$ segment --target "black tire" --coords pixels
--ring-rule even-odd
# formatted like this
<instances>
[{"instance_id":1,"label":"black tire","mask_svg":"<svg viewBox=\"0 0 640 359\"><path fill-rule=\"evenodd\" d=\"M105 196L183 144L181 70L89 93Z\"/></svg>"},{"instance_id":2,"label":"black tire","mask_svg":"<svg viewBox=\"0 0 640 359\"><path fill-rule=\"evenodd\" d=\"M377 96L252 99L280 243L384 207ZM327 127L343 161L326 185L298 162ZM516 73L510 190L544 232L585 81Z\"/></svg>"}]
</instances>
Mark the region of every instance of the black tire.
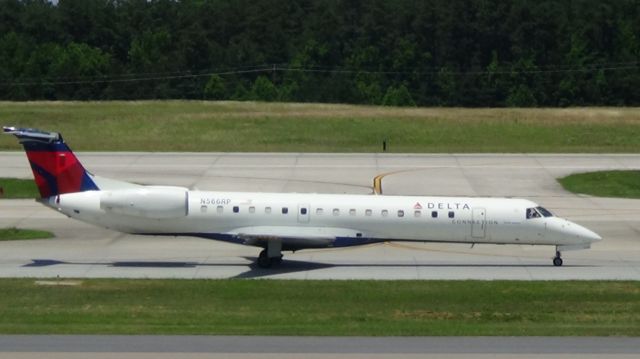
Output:
<instances>
[{"instance_id":1,"label":"black tire","mask_svg":"<svg viewBox=\"0 0 640 359\"><path fill-rule=\"evenodd\" d=\"M269 258L267 254L267 250L266 249L261 251L258 257L257 262L258 266L262 268L270 268L272 263L271 259Z\"/></svg>"},{"instance_id":2,"label":"black tire","mask_svg":"<svg viewBox=\"0 0 640 359\"><path fill-rule=\"evenodd\" d=\"M558 267L563 265L563 262L562 258L558 257L555 257L553 260L553 262L554 266Z\"/></svg>"}]
</instances>

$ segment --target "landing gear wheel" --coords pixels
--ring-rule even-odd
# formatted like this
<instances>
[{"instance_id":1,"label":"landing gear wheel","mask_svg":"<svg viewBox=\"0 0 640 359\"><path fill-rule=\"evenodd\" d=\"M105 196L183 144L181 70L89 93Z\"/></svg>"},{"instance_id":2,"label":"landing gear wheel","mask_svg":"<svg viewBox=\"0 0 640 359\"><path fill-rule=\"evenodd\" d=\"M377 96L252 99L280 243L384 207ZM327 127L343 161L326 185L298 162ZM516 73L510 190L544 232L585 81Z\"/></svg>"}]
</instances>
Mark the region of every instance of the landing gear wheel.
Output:
<instances>
[{"instance_id":1,"label":"landing gear wheel","mask_svg":"<svg viewBox=\"0 0 640 359\"><path fill-rule=\"evenodd\" d=\"M257 261L258 266L262 268L269 268L273 266L271 265L277 265L281 264L283 256L281 254L279 257L275 257L269 258L267 249L265 249L260 252Z\"/></svg>"},{"instance_id":2,"label":"landing gear wheel","mask_svg":"<svg viewBox=\"0 0 640 359\"><path fill-rule=\"evenodd\" d=\"M555 257L553 260L554 267L555 266L562 266L563 264L563 262L562 258L558 257Z\"/></svg>"},{"instance_id":3,"label":"landing gear wheel","mask_svg":"<svg viewBox=\"0 0 640 359\"><path fill-rule=\"evenodd\" d=\"M553 261L554 266L558 267L563 265L563 261L561 257L561 253L558 251L556 251L556 255Z\"/></svg>"},{"instance_id":4,"label":"landing gear wheel","mask_svg":"<svg viewBox=\"0 0 640 359\"><path fill-rule=\"evenodd\" d=\"M272 264L272 260L268 257L266 248L260 252L257 261L258 266L262 268L270 268Z\"/></svg>"}]
</instances>

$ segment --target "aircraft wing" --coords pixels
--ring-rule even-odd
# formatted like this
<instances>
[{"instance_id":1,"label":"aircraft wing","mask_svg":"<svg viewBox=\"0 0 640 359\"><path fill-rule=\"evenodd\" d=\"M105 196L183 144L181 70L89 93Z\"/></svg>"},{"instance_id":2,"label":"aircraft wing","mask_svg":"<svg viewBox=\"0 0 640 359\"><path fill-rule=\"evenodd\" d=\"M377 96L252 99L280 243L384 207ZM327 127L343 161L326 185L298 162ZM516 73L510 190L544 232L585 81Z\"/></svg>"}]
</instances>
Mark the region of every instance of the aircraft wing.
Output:
<instances>
[{"instance_id":1,"label":"aircraft wing","mask_svg":"<svg viewBox=\"0 0 640 359\"><path fill-rule=\"evenodd\" d=\"M265 247L270 240L281 240L283 249L294 250L309 248L322 248L336 246L344 246L344 238L361 238L363 232L352 229L327 227L306 227L272 226L256 226L252 227L244 227L235 229L226 233L227 235L231 235L240 240L247 245Z\"/></svg>"}]
</instances>

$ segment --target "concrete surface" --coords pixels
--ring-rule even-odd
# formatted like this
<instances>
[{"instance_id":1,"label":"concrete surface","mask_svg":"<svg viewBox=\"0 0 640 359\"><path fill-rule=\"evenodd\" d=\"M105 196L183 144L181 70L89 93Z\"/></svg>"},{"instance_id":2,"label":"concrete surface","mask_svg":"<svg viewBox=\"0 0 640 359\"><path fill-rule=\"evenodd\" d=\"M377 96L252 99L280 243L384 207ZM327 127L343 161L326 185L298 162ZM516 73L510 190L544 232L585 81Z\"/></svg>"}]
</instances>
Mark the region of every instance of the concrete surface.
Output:
<instances>
[{"instance_id":1,"label":"concrete surface","mask_svg":"<svg viewBox=\"0 0 640 359\"><path fill-rule=\"evenodd\" d=\"M567 193L554 179L571 173L607 169L640 169L640 155L555 155L449 154L427 155L380 154L263 154L183 153L78 153L79 157L87 169L99 175L147 184L179 185L206 190L347 193L371 193L372 177L385 172L382 188L385 194L398 194L521 197L533 200L559 215L598 232L604 239L589 250L562 253L566 263L562 268L551 267L552 247L477 245L472 249L468 245L389 243L341 249L310 250L285 254L285 261L279 269L262 270L255 267L252 262L260 249L195 238L181 237L176 238L131 236L91 226L65 217L31 200L0 200L0 227L12 226L50 230L58 236L52 240L0 242L0 277L57 277L213 278L252 277L313 279L512 279L516 280L605 279L640 280L640 200L598 198ZM0 153L0 177L32 177L25 154L20 153Z\"/></svg>"}]
</instances>

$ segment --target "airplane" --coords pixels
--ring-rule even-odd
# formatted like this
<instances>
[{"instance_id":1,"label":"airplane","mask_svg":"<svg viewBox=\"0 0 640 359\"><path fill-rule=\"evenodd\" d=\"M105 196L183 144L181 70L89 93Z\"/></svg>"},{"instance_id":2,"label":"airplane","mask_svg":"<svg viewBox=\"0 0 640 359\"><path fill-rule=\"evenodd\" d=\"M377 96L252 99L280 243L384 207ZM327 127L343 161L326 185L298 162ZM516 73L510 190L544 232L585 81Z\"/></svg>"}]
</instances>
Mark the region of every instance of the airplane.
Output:
<instances>
[{"instance_id":1,"label":"airplane","mask_svg":"<svg viewBox=\"0 0 640 359\"><path fill-rule=\"evenodd\" d=\"M561 251L585 249L603 238L587 228L555 216L548 210L529 200L523 199L480 197L456 197L326 194L193 191L183 187L142 185L97 176L87 171L57 132L47 132L35 129L3 126L3 133L15 136L24 147L41 197L38 201L72 218L95 225L130 234L166 236L192 236L264 248L257 258L257 265L263 269L282 263L282 251L295 251L312 248L346 247L391 241L484 244L503 244L555 246L554 266L563 266Z\"/></svg>"}]
</instances>

